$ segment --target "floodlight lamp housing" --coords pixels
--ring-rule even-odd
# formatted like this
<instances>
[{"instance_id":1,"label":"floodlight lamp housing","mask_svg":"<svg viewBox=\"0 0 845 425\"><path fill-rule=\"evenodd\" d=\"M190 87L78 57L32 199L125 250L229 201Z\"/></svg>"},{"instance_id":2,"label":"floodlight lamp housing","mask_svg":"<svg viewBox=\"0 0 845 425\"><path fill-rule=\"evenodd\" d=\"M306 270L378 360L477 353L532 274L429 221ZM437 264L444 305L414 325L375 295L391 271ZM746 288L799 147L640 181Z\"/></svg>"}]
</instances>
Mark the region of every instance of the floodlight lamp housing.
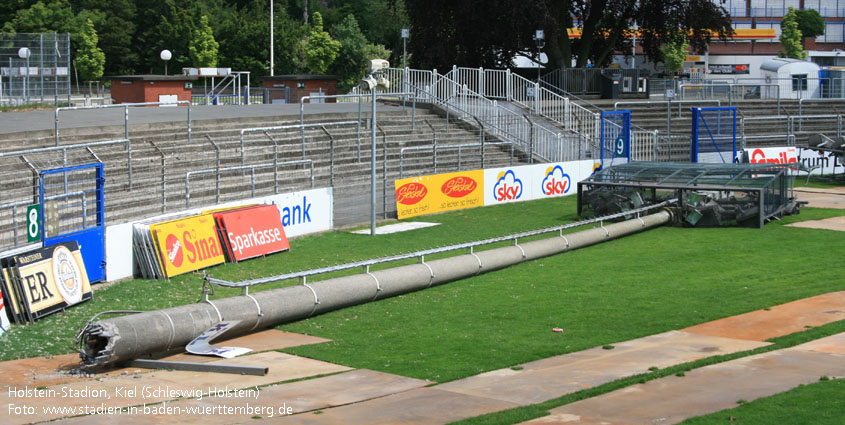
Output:
<instances>
[{"instance_id":1,"label":"floodlight lamp housing","mask_svg":"<svg viewBox=\"0 0 845 425\"><path fill-rule=\"evenodd\" d=\"M390 66L389 61L382 59L373 59L369 61L369 72L372 73L378 72L389 68Z\"/></svg>"},{"instance_id":2,"label":"floodlight lamp housing","mask_svg":"<svg viewBox=\"0 0 845 425\"><path fill-rule=\"evenodd\" d=\"M382 90L388 90L390 87L390 81L386 78L383 76L379 76L377 80L377 87Z\"/></svg>"},{"instance_id":3,"label":"floodlight lamp housing","mask_svg":"<svg viewBox=\"0 0 845 425\"><path fill-rule=\"evenodd\" d=\"M367 76L359 83L358 88L363 91L370 91L374 89L377 85L378 83L376 79L372 76Z\"/></svg>"}]
</instances>

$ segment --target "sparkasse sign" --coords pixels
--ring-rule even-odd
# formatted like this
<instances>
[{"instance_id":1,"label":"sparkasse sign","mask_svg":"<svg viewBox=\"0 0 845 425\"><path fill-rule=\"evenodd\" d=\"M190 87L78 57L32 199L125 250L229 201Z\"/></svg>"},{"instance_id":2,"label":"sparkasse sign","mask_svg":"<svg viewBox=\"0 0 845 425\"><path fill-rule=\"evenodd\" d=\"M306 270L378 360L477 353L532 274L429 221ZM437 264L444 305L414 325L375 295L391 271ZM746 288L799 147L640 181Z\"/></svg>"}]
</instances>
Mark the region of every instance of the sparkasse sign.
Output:
<instances>
[{"instance_id":1,"label":"sparkasse sign","mask_svg":"<svg viewBox=\"0 0 845 425\"><path fill-rule=\"evenodd\" d=\"M221 232L228 258L235 262L276 252L290 250L290 245L284 231L278 209L272 205L259 205L230 211L215 213L214 217Z\"/></svg>"}]
</instances>

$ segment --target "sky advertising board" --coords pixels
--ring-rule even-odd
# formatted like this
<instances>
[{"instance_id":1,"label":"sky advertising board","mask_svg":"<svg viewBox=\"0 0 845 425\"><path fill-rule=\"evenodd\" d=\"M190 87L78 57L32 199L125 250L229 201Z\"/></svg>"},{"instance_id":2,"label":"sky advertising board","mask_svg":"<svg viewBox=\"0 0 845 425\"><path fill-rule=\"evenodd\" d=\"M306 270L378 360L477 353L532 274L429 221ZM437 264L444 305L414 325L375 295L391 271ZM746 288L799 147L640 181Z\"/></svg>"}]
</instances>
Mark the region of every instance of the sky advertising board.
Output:
<instances>
[{"instance_id":1,"label":"sky advertising board","mask_svg":"<svg viewBox=\"0 0 845 425\"><path fill-rule=\"evenodd\" d=\"M594 161L587 160L556 163L550 163L491 169L484 170L485 191L484 198L484 205L493 205L503 203L525 201L571 195L577 192L577 183L591 175L596 167Z\"/></svg>"}]
</instances>

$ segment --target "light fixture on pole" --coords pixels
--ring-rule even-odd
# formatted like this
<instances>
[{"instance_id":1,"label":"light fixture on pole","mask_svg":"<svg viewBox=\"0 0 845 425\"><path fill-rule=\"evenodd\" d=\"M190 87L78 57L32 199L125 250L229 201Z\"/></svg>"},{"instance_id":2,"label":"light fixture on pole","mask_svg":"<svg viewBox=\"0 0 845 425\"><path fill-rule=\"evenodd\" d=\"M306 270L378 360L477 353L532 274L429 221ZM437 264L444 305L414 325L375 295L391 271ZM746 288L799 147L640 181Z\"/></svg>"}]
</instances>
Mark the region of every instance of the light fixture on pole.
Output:
<instances>
[{"instance_id":1,"label":"light fixture on pole","mask_svg":"<svg viewBox=\"0 0 845 425\"><path fill-rule=\"evenodd\" d=\"M167 75L167 62L172 58L172 54L169 50L165 49L160 52L160 57L165 63L165 75Z\"/></svg>"},{"instance_id":2,"label":"light fixture on pole","mask_svg":"<svg viewBox=\"0 0 845 425\"><path fill-rule=\"evenodd\" d=\"M30 49L26 47L23 47L18 50L18 55L21 59L25 59L26 63L26 74L24 80L24 90L22 98L28 103L29 101L29 93L28 80L30 72L29 65L29 59L31 55Z\"/></svg>"},{"instance_id":3,"label":"light fixture on pole","mask_svg":"<svg viewBox=\"0 0 845 425\"><path fill-rule=\"evenodd\" d=\"M541 61L540 63L541 56L541 52L544 47L545 43L544 34L544 30L540 29L535 31L535 34L533 38L537 46L537 56L538 78L538 83L540 82L541 68Z\"/></svg>"},{"instance_id":4,"label":"light fixture on pole","mask_svg":"<svg viewBox=\"0 0 845 425\"><path fill-rule=\"evenodd\" d=\"M374 59L369 61L369 73L359 84L358 88L362 91L370 90L372 94L371 144L371 188L370 235L376 235L376 134L376 107L377 89L385 90L389 89L389 80L383 76L383 71L389 68L389 61L381 59Z\"/></svg>"},{"instance_id":5,"label":"light fixture on pole","mask_svg":"<svg viewBox=\"0 0 845 425\"><path fill-rule=\"evenodd\" d=\"M409 37L409 29L407 28L402 28L401 31L401 37L403 40L403 69L407 68L406 47L406 42Z\"/></svg>"}]
</instances>

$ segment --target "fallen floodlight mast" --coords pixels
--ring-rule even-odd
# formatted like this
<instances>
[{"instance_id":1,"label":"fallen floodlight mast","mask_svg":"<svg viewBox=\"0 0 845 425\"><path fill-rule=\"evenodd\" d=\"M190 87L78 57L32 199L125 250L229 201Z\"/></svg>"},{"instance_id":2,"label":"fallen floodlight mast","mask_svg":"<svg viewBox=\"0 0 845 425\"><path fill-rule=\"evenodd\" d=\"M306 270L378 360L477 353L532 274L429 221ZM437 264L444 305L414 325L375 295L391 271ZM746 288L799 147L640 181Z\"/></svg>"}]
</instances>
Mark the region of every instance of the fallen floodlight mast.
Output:
<instances>
[{"instance_id":1,"label":"fallen floodlight mast","mask_svg":"<svg viewBox=\"0 0 845 425\"><path fill-rule=\"evenodd\" d=\"M94 366L124 361L185 346L204 331L223 321L240 321L227 332L227 336L238 335L354 305L391 297L496 270L523 262L593 245L669 223L673 217L667 209L653 214L565 235L425 262L265 291L131 315L106 319L89 324L81 332L81 356L84 364Z\"/></svg>"}]
</instances>

